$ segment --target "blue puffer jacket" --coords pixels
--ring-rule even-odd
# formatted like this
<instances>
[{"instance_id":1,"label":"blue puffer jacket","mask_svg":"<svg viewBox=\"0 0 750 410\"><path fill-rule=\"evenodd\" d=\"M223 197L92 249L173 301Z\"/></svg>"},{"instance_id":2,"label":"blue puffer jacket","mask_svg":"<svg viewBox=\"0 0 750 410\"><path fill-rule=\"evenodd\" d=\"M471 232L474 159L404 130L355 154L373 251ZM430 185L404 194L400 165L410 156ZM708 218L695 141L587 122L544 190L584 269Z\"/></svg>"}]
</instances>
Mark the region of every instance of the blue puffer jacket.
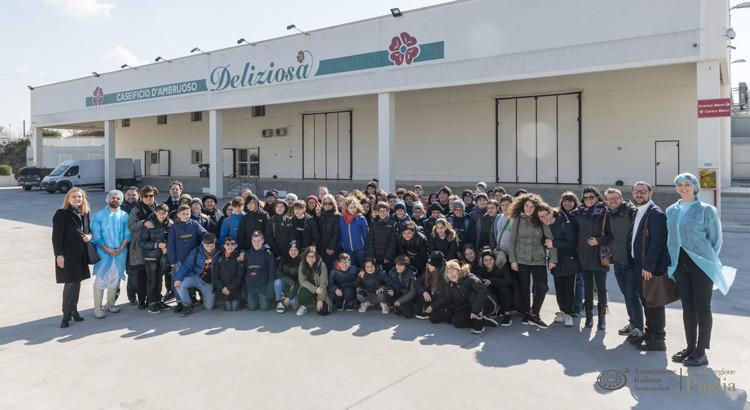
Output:
<instances>
[{"instance_id":1,"label":"blue puffer jacket","mask_svg":"<svg viewBox=\"0 0 750 410\"><path fill-rule=\"evenodd\" d=\"M191 275L197 276L199 277L204 267L206 258L203 249L203 245L201 244L189 253L178 271L174 275L173 281L183 281L186 275ZM216 256L218 248L214 248L213 255ZM208 276L212 276L210 272Z\"/></svg>"},{"instance_id":2,"label":"blue puffer jacket","mask_svg":"<svg viewBox=\"0 0 750 410\"><path fill-rule=\"evenodd\" d=\"M365 249L366 241L369 230L369 227L366 220L362 215L357 215L350 224L346 224L344 216L339 219L339 225L341 236L341 244L345 252L353 252L363 250Z\"/></svg>"},{"instance_id":3,"label":"blue puffer jacket","mask_svg":"<svg viewBox=\"0 0 750 410\"><path fill-rule=\"evenodd\" d=\"M167 253L170 266L180 262L184 262L190 252L200 245L203 237L207 232L199 223L193 220L188 220L188 222L182 222L178 220L169 228L169 232L167 240Z\"/></svg>"},{"instance_id":4,"label":"blue puffer jacket","mask_svg":"<svg viewBox=\"0 0 750 410\"><path fill-rule=\"evenodd\" d=\"M259 251L252 247L245 253L245 264L246 268L244 278L244 284L246 292L265 290L267 296L273 295L273 281L276 270L276 260L268 245L264 245Z\"/></svg>"},{"instance_id":5,"label":"blue puffer jacket","mask_svg":"<svg viewBox=\"0 0 750 410\"><path fill-rule=\"evenodd\" d=\"M338 262L335 267L330 271L328 276L329 282L327 292L335 292L336 289L352 288L356 288L359 282L359 276L358 278L359 269L355 266L351 266L345 271L341 271L338 267Z\"/></svg>"}]
</instances>

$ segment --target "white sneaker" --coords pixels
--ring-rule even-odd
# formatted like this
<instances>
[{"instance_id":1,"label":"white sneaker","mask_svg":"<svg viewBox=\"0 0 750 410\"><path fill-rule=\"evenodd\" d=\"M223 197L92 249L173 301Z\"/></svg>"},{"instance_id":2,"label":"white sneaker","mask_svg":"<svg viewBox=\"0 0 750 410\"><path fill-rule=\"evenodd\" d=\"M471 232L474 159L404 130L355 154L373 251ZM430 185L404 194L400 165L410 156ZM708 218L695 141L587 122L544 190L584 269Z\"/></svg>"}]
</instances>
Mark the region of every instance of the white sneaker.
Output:
<instances>
[{"instance_id":1,"label":"white sneaker","mask_svg":"<svg viewBox=\"0 0 750 410\"><path fill-rule=\"evenodd\" d=\"M564 326L568 327L572 327L573 325L573 321L571 316L566 314L565 316L564 314Z\"/></svg>"},{"instance_id":2,"label":"white sneaker","mask_svg":"<svg viewBox=\"0 0 750 410\"><path fill-rule=\"evenodd\" d=\"M302 316L306 314L307 312L307 307L305 306L300 306L297 311L296 314L298 316Z\"/></svg>"},{"instance_id":3,"label":"white sneaker","mask_svg":"<svg viewBox=\"0 0 750 410\"><path fill-rule=\"evenodd\" d=\"M390 312L390 308L387 303L380 303L381 309L383 314L389 314Z\"/></svg>"},{"instance_id":4,"label":"white sneaker","mask_svg":"<svg viewBox=\"0 0 750 410\"><path fill-rule=\"evenodd\" d=\"M361 313L365 313L368 309L371 304L370 302L363 302L360 307L358 311Z\"/></svg>"},{"instance_id":5,"label":"white sneaker","mask_svg":"<svg viewBox=\"0 0 750 410\"><path fill-rule=\"evenodd\" d=\"M276 306L276 312L282 314L285 312L285 307L282 302L278 302Z\"/></svg>"},{"instance_id":6,"label":"white sneaker","mask_svg":"<svg viewBox=\"0 0 750 410\"><path fill-rule=\"evenodd\" d=\"M554 322L557 323L562 323L565 321L565 317L566 315L562 312L557 312L556 317L555 315Z\"/></svg>"}]
</instances>

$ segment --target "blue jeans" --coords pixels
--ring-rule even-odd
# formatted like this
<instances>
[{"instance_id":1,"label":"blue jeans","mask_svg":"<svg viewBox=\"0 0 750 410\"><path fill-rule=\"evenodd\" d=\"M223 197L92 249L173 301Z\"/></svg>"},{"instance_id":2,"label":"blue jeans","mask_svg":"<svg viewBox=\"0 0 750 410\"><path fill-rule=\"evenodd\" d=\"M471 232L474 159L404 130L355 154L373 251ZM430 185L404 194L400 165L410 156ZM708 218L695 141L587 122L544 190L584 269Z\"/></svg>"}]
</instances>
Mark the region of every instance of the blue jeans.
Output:
<instances>
[{"instance_id":1,"label":"blue jeans","mask_svg":"<svg viewBox=\"0 0 750 410\"><path fill-rule=\"evenodd\" d=\"M328 296L332 300L334 308L339 308L345 305L349 306L353 306L355 302L356 298L356 288L352 287L346 288L340 288L342 291L342 296L340 297L336 295L335 291L328 291Z\"/></svg>"},{"instance_id":2,"label":"blue jeans","mask_svg":"<svg viewBox=\"0 0 750 410\"><path fill-rule=\"evenodd\" d=\"M575 291L575 295L574 306L573 311L576 313L580 313L582 310L583 299L584 289L584 284L583 277L582 273L576 274Z\"/></svg>"},{"instance_id":3,"label":"blue jeans","mask_svg":"<svg viewBox=\"0 0 750 410\"><path fill-rule=\"evenodd\" d=\"M182 281L180 287L175 289L180 301L187 301L186 304L190 304L191 299L188 291L192 288L198 289L202 295L202 302L205 309L209 310L213 309L215 302L215 297L212 284L204 282L203 280L196 276L192 275L186 275Z\"/></svg>"},{"instance_id":4,"label":"blue jeans","mask_svg":"<svg viewBox=\"0 0 750 410\"><path fill-rule=\"evenodd\" d=\"M224 304L224 310L227 311L235 311L239 310L240 302L240 300L232 300L230 301L225 301Z\"/></svg>"},{"instance_id":5,"label":"blue jeans","mask_svg":"<svg viewBox=\"0 0 750 410\"><path fill-rule=\"evenodd\" d=\"M366 252L363 248L362 250L356 251L345 251L344 253L348 254L349 255L351 259L351 263L353 266L362 267L363 265L366 254Z\"/></svg>"},{"instance_id":6,"label":"blue jeans","mask_svg":"<svg viewBox=\"0 0 750 410\"><path fill-rule=\"evenodd\" d=\"M263 286L258 289L256 289L247 292L247 301L248 309L252 311L258 310L259 306L261 311L268 311L270 308L270 300L266 297L265 286Z\"/></svg>"},{"instance_id":7,"label":"blue jeans","mask_svg":"<svg viewBox=\"0 0 750 410\"><path fill-rule=\"evenodd\" d=\"M629 317L629 322L632 326L637 328L642 331L644 326L643 311L637 288L638 278L636 278L633 268L628 265L622 265L615 263L614 270L618 285L624 297L627 313Z\"/></svg>"},{"instance_id":8,"label":"blue jeans","mask_svg":"<svg viewBox=\"0 0 750 410\"><path fill-rule=\"evenodd\" d=\"M274 282L274 289L276 300L277 301L282 301L283 297L282 292L283 294L285 290L289 291L288 290L284 284L281 279L275 279ZM290 298L290 306L291 306L295 305L296 301L296 297L294 298Z\"/></svg>"}]
</instances>

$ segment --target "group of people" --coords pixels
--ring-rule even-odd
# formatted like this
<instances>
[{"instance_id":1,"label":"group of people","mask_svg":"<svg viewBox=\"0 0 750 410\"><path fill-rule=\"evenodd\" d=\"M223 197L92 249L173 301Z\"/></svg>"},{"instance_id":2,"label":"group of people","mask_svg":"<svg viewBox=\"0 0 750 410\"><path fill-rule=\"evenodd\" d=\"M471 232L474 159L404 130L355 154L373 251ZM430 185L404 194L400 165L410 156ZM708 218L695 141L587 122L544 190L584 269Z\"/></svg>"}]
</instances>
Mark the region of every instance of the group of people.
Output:
<instances>
[{"instance_id":1,"label":"group of people","mask_svg":"<svg viewBox=\"0 0 750 410\"><path fill-rule=\"evenodd\" d=\"M447 185L428 195L420 185L386 194L373 179L364 189L332 195L324 186L303 201L291 193L281 199L275 189L267 192L263 201L247 189L220 208L218 199L210 194L197 199L183 193L180 181L172 182L167 200L157 203L158 190L152 186L110 191L106 208L92 215L84 190L71 188L53 219L53 242L58 283L64 283L62 328L82 319L77 309L80 282L90 277L89 264L94 264L94 318L120 311L116 304L120 281L127 279L126 291L130 304L154 314L170 309L184 317L191 314L198 303L210 311L218 301L227 312L243 309L284 312L292 308L301 317L312 307L320 316L342 310L364 312L377 305L384 314L448 323L481 335L487 326L511 326L514 313L525 324L547 329L540 313L548 288L548 273L553 276L558 310L553 322L573 328L574 318L585 316L584 327L593 329L595 299L597 330L605 330L608 310L607 277L611 263L625 302L629 322L619 332L640 350L665 350L665 307L647 299L644 289L650 282L665 275L675 281L682 303L687 346L671 358L686 365L706 365L711 332L710 302L714 285L726 295L733 278L733 269L721 265L718 256L721 246L721 227L715 208L698 200L699 185L694 175L681 173L674 181L681 199L664 212L652 201L651 185L640 181L632 186L633 203L625 199L621 191L611 187L602 194L594 187L583 188L582 203L572 191L563 193L556 207L550 206L538 195L521 190L510 196L502 187L490 189L482 182L456 196Z\"/></svg>"}]
</instances>

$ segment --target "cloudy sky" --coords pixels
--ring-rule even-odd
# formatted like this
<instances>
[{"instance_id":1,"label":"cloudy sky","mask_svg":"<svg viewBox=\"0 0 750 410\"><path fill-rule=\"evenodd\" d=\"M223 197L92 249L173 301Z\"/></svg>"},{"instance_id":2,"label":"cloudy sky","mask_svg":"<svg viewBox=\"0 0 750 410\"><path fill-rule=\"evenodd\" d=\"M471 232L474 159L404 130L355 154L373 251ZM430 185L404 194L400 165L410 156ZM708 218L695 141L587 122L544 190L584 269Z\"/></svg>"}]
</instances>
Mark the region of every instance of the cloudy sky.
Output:
<instances>
[{"instance_id":1,"label":"cloudy sky","mask_svg":"<svg viewBox=\"0 0 750 410\"><path fill-rule=\"evenodd\" d=\"M90 75L91 71L104 72L118 70L123 63L133 66L152 62L157 55L169 59L186 55L195 46L207 51L235 45L237 39L243 37L250 41L266 39L287 35L286 26L293 23L306 31L387 14L392 6L404 11L445 2L440 0L289 0L285 1L195 0L0 0L0 50L3 54L0 60L0 127L10 128L13 133L20 132L23 120L30 124L29 93L27 85L36 86ZM748 63L732 64L732 82L734 86L740 81L750 82L750 8L732 11L732 22L737 34L732 59L747 59ZM732 5L743 2L738 0L731 0Z\"/></svg>"}]
</instances>

